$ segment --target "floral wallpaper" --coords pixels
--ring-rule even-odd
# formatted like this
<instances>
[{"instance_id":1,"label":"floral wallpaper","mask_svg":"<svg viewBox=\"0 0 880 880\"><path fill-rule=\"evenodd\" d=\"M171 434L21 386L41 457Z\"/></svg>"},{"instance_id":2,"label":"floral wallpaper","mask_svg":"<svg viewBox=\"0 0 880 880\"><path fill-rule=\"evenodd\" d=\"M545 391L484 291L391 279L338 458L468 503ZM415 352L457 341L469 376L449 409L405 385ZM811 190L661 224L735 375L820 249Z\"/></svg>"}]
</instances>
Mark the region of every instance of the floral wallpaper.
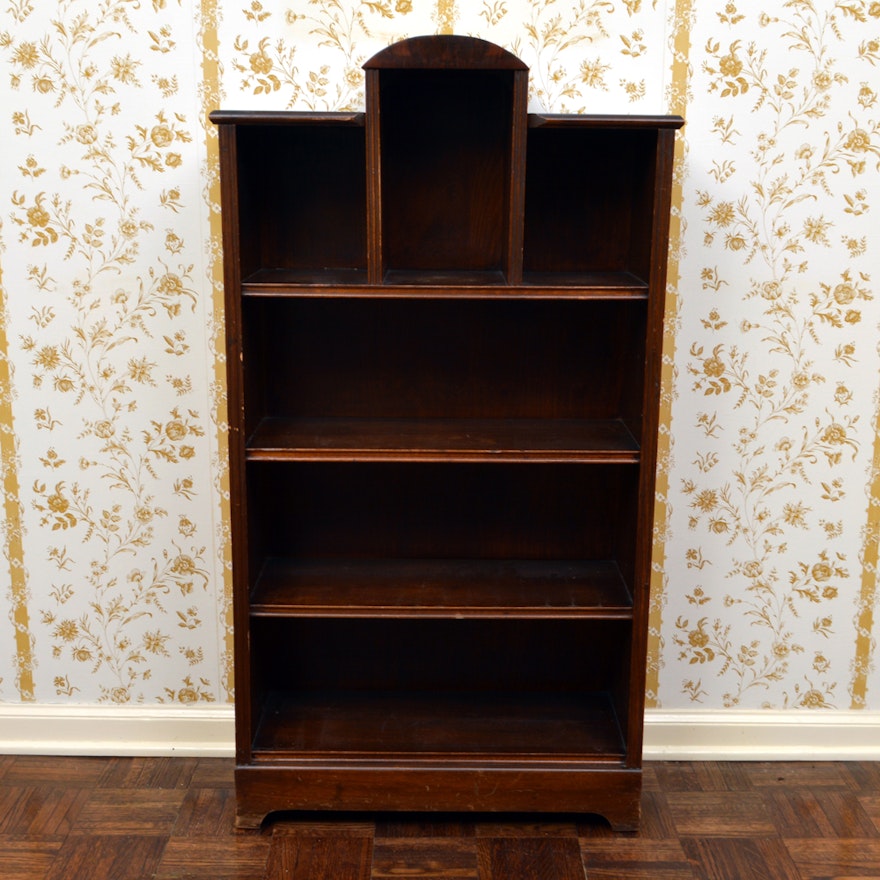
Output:
<instances>
[{"instance_id":1,"label":"floral wallpaper","mask_svg":"<svg viewBox=\"0 0 880 880\"><path fill-rule=\"evenodd\" d=\"M880 111L877 74L880 3L804 1L749 12L732 5L691 18L691 46L700 48L699 59L691 57L689 154L680 210L689 222L682 238L671 429L675 440L670 475L662 635L664 639L659 695L666 702L735 707L854 708L869 705L874 666L873 610L877 601L876 437L877 417L877 237L871 215L880 194Z\"/></svg>"},{"instance_id":2,"label":"floral wallpaper","mask_svg":"<svg viewBox=\"0 0 880 880\"><path fill-rule=\"evenodd\" d=\"M880 489L877 266L880 187L880 4L871 0L775 0L759 5L661 0L311 0L272 2L12 0L0 14L0 116L6 123L0 190L0 463L2 546L0 701L63 703L188 703L233 701L225 435L221 245L216 135L206 116L215 107L314 110L363 109L363 62L395 39L435 32L474 34L505 46L530 65L531 109L570 113L681 113L688 121L678 140L672 220L648 686L648 705L672 708L880 709L875 653Z\"/></svg>"},{"instance_id":3,"label":"floral wallpaper","mask_svg":"<svg viewBox=\"0 0 880 880\"><path fill-rule=\"evenodd\" d=\"M127 703L229 699L228 653L223 623L226 592L219 484L221 390L214 381L214 303L206 251L205 146L199 83L193 77L193 20L156 2L152 7L116 0L97 5L72 0L50 4L15 3L7 10L0 40L4 69L3 101L7 127L2 202L4 343L3 448L6 554L15 651L0 683L4 699Z\"/></svg>"}]
</instances>

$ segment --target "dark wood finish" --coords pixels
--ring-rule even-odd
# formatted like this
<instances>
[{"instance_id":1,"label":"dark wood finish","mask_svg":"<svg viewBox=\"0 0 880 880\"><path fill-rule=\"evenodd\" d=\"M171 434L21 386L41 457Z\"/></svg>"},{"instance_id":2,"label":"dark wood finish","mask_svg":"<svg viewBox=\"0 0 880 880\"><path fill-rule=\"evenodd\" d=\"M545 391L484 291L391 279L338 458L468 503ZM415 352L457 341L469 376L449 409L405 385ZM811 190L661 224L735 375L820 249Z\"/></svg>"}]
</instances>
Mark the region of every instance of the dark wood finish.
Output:
<instances>
[{"instance_id":1,"label":"dark wood finish","mask_svg":"<svg viewBox=\"0 0 880 880\"><path fill-rule=\"evenodd\" d=\"M641 745L659 374L673 139L681 118L527 115L527 67L500 47L469 37L432 36L401 41L366 62L366 113L214 113L220 132L226 280L236 647L237 821L243 828L278 810L416 810L601 812L620 830L639 822ZM572 856L557 864L539 846L525 859L493 846L480 855L482 870L568 876ZM294 847L277 863L293 875L323 870L331 850ZM364 851L354 848L350 868L357 876Z\"/></svg>"},{"instance_id":2,"label":"dark wood finish","mask_svg":"<svg viewBox=\"0 0 880 880\"><path fill-rule=\"evenodd\" d=\"M268 558L250 599L253 616L384 617L431 617L572 618L631 619L631 597L617 565L612 561L577 561L446 559L302 559Z\"/></svg>"},{"instance_id":3,"label":"dark wood finish","mask_svg":"<svg viewBox=\"0 0 880 880\"><path fill-rule=\"evenodd\" d=\"M641 411L644 417L641 436L643 462L648 463L640 469L636 523L634 527L635 545L633 581L645 586L636 592L634 604L634 633L647 635L648 628L654 505L661 365L663 341L664 299L660 292L665 292L675 130L671 126L658 128L653 173L654 187L651 202L651 221L640 220L646 233L651 229L648 274L650 289L657 294L648 300L644 381L642 388L643 397ZM641 681L641 685L630 689L626 719L628 752L632 755L640 755L642 750L645 695L644 686L644 673L647 657L647 637L638 636L631 641L631 667Z\"/></svg>"},{"instance_id":4,"label":"dark wood finish","mask_svg":"<svg viewBox=\"0 0 880 880\"><path fill-rule=\"evenodd\" d=\"M307 558L460 559L615 560L632 590L635 538L631 530L635 519L638 467L624 463L591 468L580 464L463 463L359 462L257 462L251 463L249 493L256 503L250 505L250 538L259 548L261 558L297 556Z\"/></svg>"},{"instance_id":5,"label":"dark wood finish","mask_svg":"<svg viewBox=\"0 0 880 880\"><path fill-rule=\"evenodd\" d=\"M633 300L591 302L587 310L580 301L528 299L403 299L259 297L242 303L244 357L252 389L244 401L248 435L262 418L346 418L438 420L447 419L529 419L547 422L546 433L568 428L563 420L623 420L635 438L639 438L644 381L645 341L645 302ZM485 450L492 453L497 446L487 437Z\"/></svg>"},{"instance_id":6,"label":"dark wood finish","mask_svg":"<svg viewBox=\"0 0 880 880\"><path fill-rule=\"evenodd\" d=\"M484 272L448 271L442 272L393 270L386 274L384 285L363 287L356 272L328 268L309 272L275 268L263 268L251 274L241 286L242 294L249 297L263 296L274 297L361 297L373 299L461 298L464 292L469 299L614 299L645 299L648 289L647 282L626 271L531 272L518 286L501 272Z\"/></svg>"},{"instance_id":7,"label":"dark wood finish","mask_svg":"<svg viewBox=\"0 0 880 880\"><path fill-rule=\"evenodd\" d=\"M566 838L556 840L540 837L521 839L493 839L481 841L478 850L478 862L481 876L496 877L527 878L531 880L580 880L583 876L583 866L576 839Z\"/></svg>"},{"instance_id":8,"label":"dark wood finish","mask_svg":"<svg viewBox=\"0 0 880 880\"><path fill-rule=\"evenodd\" d=\"M402 694L436 692L459 696L484 694L488 700L498 693L520 693L524 702L543 696L568 695L575 705L581 695L606 692L619 678L625 679L621 666L628 650L630 623L625 620L440 619L422 618L382 619L259 618L253 622L254 657L265 664L262 681L268 688L296 694L323 690L375 692L397 691ZM469 673L465 688L462 677Z\"/></svg>"},{"instance_id":9,"label":"dark wood finish","mask_svg":"<svg viewBox=\"0 0 880 880\"><path fill-rule=\"evenodd\" d=\"M386 71L380 80L383 265L386 273L401 271L432 273L425 278L432 283L449 271L452 284L458 273L500 273L505 263L510 152L509 148L512 99L510 76L504 71L444 71L399 69Z\"/></svg>"},{"instance_id":10,"label":"dark wood finish","mask_svg":"<svg viewBox=\"0 0 880 880\"><path fill-rule=\"evenodd\" d=\"M336 282L366 283L366 165L363 116L342 114L336 121L329 113L315 118L299 116L299 125L237 125L238 181L241 274L244 280L267 271L282 272L294 282L305 283L317 273L331 273Z\"/></svg>"},{"instance_id":11,"label":"dark wood finish","mask_svg":"<svg viewBox=\"0 0 880 880\"><path fill-rule=\"evenodd\" d=\"M279 880L296 876L313 880L381 880L426 876L439 880L519 880L542 877L577 880L815 880L880 876L880 765L866 762L797 763L647 762L643 771L642 818L638 834L615 834L601 818L565 813L360 812L285 813L258 833L235 830L234 760L205 758L99 758L12 756L0 758L0 872L5 880L135 880ZM317 773L319 785L333 780Z\"/></svg>"},{"instance_id":12,"label":"dark wood finish","mask_svg":"<svg viewBox=\"0 0 880 880\"><path fill-rule=\"evenodd\" d=\"M271 848L267 866L267 876L294 880L313 880L317 877L332 877L336 880L359 880L370 877L371 853L370 840L348 837L307 837L288 836L278 839L277 845Z\"/></svg>"},{"instance_id":13,"label":"dark wood finish","mask_svg":"<svg viewBox=\"0 0 880 880\"><path fill-rule=\"evenodd\" d=\"M333 691L304 694L274 693L266 700L264 716L253 747L262 759L267 753L311 755L348 754L353 756L422 755L469 755L486 761L503 755L592 756L609 760L616 754L623 756L622 740L610 702L602 696L505 693L450 694L436 691L420 694L407 692Z\"/></svg>"},{"instance_id":14,"label":"dark wood finish","mask_svg":"<svg viewBox=\"0 0 880 880\"><path fill-rule=\"evenodd\" d=\"M273 461L371 461L396 460L405 455L409 459L425 461L538 461L553 462L594 460L598 463L637 463L639 446L625 423L618 419L471 419L301 418L267 417L259 422L248 442L247 459Z\"/></svg>"},{"instance_id":15,"label":"dark wood finish","mask_svg":"<svg viewBox=\"0 0 880 880\"><path fill-rule=\"evenodd\" d=\"M547 811L540 793L552 789L556 811L571 813L600 812L619 831L634 831L640 814L640 771L609 768L609 762L584 763L558 762L485 763L480 767L443 760L427 766L396 761L347 762L318 759L293 767L253 764L235 771L238 796L238 823L258 827L267 809L283 811L289 803L290 791L305 790L318 811L443 811L460 813L523 812Z\"/></svg>"}]
</instances>

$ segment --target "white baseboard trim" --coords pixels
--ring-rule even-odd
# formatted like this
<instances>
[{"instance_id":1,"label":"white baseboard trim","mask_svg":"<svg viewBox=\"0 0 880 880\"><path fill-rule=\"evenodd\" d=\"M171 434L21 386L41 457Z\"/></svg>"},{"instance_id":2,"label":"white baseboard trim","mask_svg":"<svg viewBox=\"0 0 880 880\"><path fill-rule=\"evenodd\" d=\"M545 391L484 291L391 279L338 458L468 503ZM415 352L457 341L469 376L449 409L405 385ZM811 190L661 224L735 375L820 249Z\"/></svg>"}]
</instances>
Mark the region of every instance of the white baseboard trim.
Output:
<instances>
[{"instance_id":1,"label":"white baseboard trim","mask_svg":"<svg viewBox=\"0 0 880 880\"><path fill-rule=\"evenodd\" d=\"M647 710L645 721L645 739L643 753L646 760L729 760L733 761L832 760L880 760L880 713L860 711L774 711L716 710L703 712L686 710L671 711Z\"/></svg>"},{"instance_id":2,"label":"white baseboard trim","mask_svg":"<svg viewBox=\"0 0 880 880\"><path fill-rule=\"evenodd\" d=\"M196 756L231 757L234 753L234 709L230 705L123 707L0 703L0 754L111 756ZM880 760L880 713L847 711L834 712L770 711L672 711L650 710L646 713L644 756L646 760Z\"/></svg>"},{"instance_id":3,"label":"white baseboard trim","mask_svg":"<svg viewBox=\"0 0 880 880\"><path fill-rule=\"evenodd\" d=\"M62 755L67 756L200 756L225 757L234 755L234 708L230 705L162 706L68 706L44 704L0 704L0 754Z\"/></svg>"}]
</instances>

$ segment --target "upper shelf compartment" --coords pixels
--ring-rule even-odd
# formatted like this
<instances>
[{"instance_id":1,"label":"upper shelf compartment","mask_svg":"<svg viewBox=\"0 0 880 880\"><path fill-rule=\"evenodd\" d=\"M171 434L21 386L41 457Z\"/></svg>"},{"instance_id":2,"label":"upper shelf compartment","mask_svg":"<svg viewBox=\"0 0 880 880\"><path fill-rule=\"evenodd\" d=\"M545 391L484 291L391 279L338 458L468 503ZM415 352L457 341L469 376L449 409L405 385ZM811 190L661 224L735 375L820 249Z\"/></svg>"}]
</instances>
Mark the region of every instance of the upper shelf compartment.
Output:
<instances>
[{"instance_id":1,"label":"upper shelf compartment","mask_svg":"<svg viewBox=\"0 0 880 880\"><path fill-rule=\"evenodd\" d=\"M366 211L366 172L364 114L355 113L250 113L225 111L212 114L212 121L220 123L221 151L229 153L237 173L237 191L224 199L224 205L237 205L237 211L224 211L224 222L236 223L242 231L229 240L242 242L237 264L243 281L252 285L364 285L367 280Z\"/></svg>"},{"instance_id":2,"label":"upper shelf compartment","mask_svg":"<svg viewBox=\"0 0 880 880\"><path fill-rule=\"evenodd\" d=\"M523 62L497 45L472 37L438 35L402 40L366 61L366 113L331 113L216 111L210 119L219 124L227 242L241 242L240 251L227 259L245 296L492 297L644 299L655 289L669 206L669 168L675 131L684 121L674 116L592 116L527 114L528 70Z\"/></svg>"},{"instance_id":3,"label":"upper shelf compartment","mask_svg":"<svg viewBox=\"0 0 880 880\"><path fill-rule=\"evenodd\" d=\"M443 285L486 285L516 283L520 280L521 226L521 190L514 182L522 179L526 125L527 68L519 59L497 46L481 40L456 35L408 39L379 52L363 66L367 72L367 135L369 167L379 169L368 190L369 214L380 227L381 235L371 236L375 283Z\"/></svg>"},{"instance_id":4,"label":"upper shelf compartment","mask_svg":"<svg viewBox=\"0 0 880 880\"><path fill-rule=\"evenodd\" d=\"M664 130L677 128L682 121L674 117L555 116L529 115L524 226L523 274L526 285L590 286L596 285L648 287L651 279L652 253L656 239L654 224L661 208L656 203L659 160L665 158L671 138Z\"/></svg>"}]
</instances>

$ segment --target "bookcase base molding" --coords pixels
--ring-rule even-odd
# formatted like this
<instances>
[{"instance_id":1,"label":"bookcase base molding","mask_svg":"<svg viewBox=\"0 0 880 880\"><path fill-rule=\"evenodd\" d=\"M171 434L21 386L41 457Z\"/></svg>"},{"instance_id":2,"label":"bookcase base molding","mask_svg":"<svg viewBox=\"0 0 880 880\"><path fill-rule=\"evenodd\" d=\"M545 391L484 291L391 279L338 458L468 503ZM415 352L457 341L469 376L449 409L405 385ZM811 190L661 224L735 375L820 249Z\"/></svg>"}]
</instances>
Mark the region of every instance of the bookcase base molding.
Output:
<instances>
[{"instance_id":1,"label":"bookcase base molding","mask_svg":"<svg viewBox=\"0 0 880 880\"><path fill-rule=\"evenodd\" d=\"M402 760L345 762L329 760L290 765L237 767L236 786L238 803L237 826L244 829L258 829L269 811L330 811L482 813L486 812L592 814L603 816L615 831L638 831L640 816L641 772L637 769L615 769L595 764L543 765L527 759L518 764L495 764L487 759L470 764L435 760L408 765Z\"/></svg>"}]
</instances>

